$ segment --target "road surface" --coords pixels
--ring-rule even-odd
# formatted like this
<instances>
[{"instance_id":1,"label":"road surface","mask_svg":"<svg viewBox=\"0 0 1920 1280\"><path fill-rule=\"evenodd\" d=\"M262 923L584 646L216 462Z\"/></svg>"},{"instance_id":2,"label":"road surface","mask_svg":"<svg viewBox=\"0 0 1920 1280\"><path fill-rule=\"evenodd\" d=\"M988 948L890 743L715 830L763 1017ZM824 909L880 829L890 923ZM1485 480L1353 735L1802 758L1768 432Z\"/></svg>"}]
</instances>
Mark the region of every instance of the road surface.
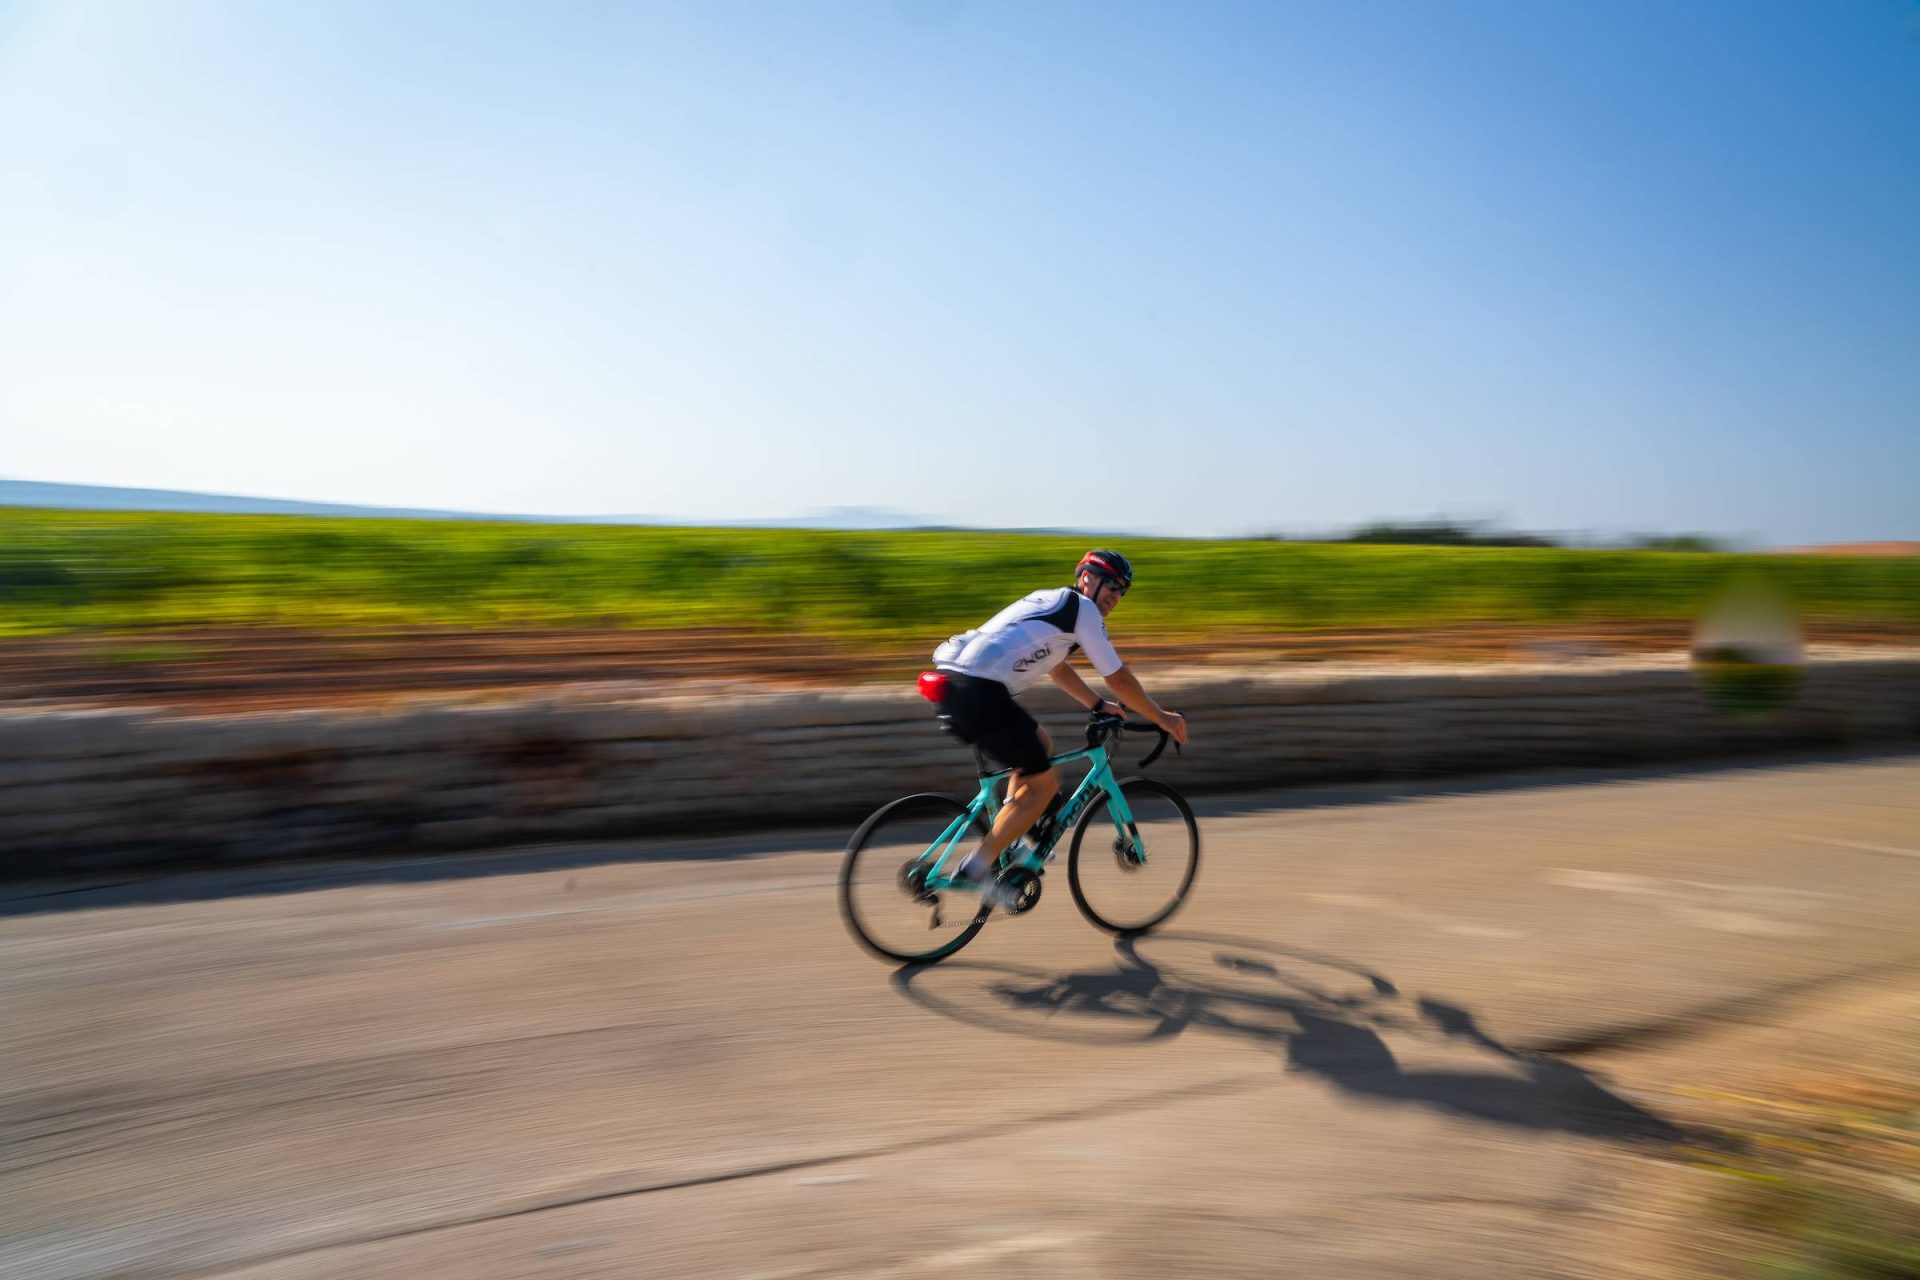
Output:
<instances>
[{"instance_id":1,"label":"road surface","mask_svg":"<svg viewBox=\"0 0 1920 1280\"><path fill-rule=\"evenodd\" d=\"M1581 1051L1687 1036L1713 1017L1765 1017L1772 1000L1920 959L1920 755L1238 796L1200 804L1206 857L1193 898L1163 935L1119 946L1081 922L1058 875L1033 915L996 923L952 962L898 974L855 949L835 913L833 883L843 833L553 848L483 856L186 875L125 885L18 885L0 895L0 1275L35 1280L109 1276L297 1280L331 1277L799 1277L1530 1276L1580 1273L1576 1229L1631 1154L1681 1137L1657 1105L1581 1065Z\"/></svg>"}]
</instances>

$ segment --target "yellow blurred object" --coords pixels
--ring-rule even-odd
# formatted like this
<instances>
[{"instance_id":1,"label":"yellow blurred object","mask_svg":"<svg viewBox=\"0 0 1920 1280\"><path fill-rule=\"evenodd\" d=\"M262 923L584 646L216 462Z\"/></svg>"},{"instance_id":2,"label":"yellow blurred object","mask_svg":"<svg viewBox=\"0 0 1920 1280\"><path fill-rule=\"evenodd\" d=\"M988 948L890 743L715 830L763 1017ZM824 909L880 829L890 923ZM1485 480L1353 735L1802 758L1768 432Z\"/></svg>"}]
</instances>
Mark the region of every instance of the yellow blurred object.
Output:
<instances>
[{"instance_id":1,"label":"yellow blurred object","mask_svg":"<svg viewBox=\"0 0 1920 1280\"><path fill-rule=\"evenodd\" d=\"M1807 661L1801 621L1786 595L1757 574L1744 574L1734 580L1711 600L1695 624L1691 653L1694 676L1710 707L1719 714L1747 718L1772 715L1792 704L1800 689Z\"/></svg>"}]
</instances>

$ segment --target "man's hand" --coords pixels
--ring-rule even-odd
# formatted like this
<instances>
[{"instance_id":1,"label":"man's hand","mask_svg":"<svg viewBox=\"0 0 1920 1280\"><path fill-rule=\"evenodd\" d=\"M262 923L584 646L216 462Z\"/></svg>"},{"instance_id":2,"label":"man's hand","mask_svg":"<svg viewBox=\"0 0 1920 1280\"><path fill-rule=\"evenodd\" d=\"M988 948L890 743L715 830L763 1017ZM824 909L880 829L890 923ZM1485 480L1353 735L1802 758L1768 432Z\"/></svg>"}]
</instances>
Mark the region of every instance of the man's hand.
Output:
<instances>
[{"instance_id":1,"label":"man's hand","mask_svg":"<svg viewBox=\"0 0 1920 1280\"><path fill-rule=\"evenodd\" d=\"M1188 731L1185 717L1178 712L1162 710L1155 722L1172 737L1175 742L1183 748L1188 740Z\"/></svg>"}]
</instances>

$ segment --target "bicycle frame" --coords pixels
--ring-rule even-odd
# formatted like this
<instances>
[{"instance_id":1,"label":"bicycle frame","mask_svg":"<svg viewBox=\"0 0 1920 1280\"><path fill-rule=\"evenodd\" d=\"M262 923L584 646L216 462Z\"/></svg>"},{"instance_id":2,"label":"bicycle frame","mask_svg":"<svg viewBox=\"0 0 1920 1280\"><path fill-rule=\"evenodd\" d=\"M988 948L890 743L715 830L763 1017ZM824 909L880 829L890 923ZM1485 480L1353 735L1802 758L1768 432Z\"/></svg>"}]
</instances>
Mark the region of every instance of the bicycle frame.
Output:
<instances>
[{"instance_id":1,"label":"bicycle frame","mask_svg":"<svg viewBox=\"0 0 1920 1280\"><path fill-rule=\"evenodd\" d=\"M1113 774L1108 748L1102 744L1050 757L1055 767L1084 759L1090 761L1089 772L1054 815L1053 830L1043 845L1031 847L1019 865L1036 872L1052 859L1052 850L1102 790L1108 795L1108 810L1121 840L1127 841L1134 856L1143 863L1148 859L1131 812ZM926 878L926 887L934 892L950 887L953 882L946 869L954 851L976 821L989 825L1002 803L995 798L1001 781L1011 775L1011 769L980 775L978 793L963 815L958 816L916 861L935 860Z\"/></svg>"}]
</instances>

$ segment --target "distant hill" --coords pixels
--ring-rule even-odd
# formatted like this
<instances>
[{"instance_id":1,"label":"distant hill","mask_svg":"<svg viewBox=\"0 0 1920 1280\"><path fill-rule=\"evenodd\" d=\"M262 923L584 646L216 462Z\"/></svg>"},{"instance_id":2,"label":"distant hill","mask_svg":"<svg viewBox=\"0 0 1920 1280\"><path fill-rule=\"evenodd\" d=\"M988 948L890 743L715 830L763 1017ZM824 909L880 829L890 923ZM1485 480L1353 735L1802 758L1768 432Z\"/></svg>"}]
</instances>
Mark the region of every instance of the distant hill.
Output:
<instances>
[{"instance_id":1,"label":"distant hill","mask_svg":"<svg viewBox=\"0 0 1920 1280\"><path fill-rule=\"evenodd\" d=\"M213 514L264 514L372 518L511 520L517 517L425 509L389 508L168 490L0 479L0 506L95 510L178 512Z\"/></svg>"},{"instance_id":2,"label":"distant hill","mask_svg":"<svg viewBox=\"0 0 1920 1280\"><path fill-rule=\"evenodd\" d=\"M880 531L885 530L928 529L951 527L931 518L884 508L858 506L829 508L803 517L738 520L691 520L684 523L734 528L788 528L855 531L860 530Z\"/></svg>"},{"instance_id":3,"label":"distant hill","mask_svg":"<svg viewBox=\"0 0 1920 1280\"><path fill-rule=\"evenodd\" d=\"M458 520L571 524L673 524L722 527L840 530L890 530L940 528L942 523L927 517L875 507L837 507L799 517L745 520L710 520L632 515L582 516L484 513L430 509L379 507L185 491L0 479L0 507L34 507L59 509L313 516L317 517Z\"/></svg>"}]
</instances>

